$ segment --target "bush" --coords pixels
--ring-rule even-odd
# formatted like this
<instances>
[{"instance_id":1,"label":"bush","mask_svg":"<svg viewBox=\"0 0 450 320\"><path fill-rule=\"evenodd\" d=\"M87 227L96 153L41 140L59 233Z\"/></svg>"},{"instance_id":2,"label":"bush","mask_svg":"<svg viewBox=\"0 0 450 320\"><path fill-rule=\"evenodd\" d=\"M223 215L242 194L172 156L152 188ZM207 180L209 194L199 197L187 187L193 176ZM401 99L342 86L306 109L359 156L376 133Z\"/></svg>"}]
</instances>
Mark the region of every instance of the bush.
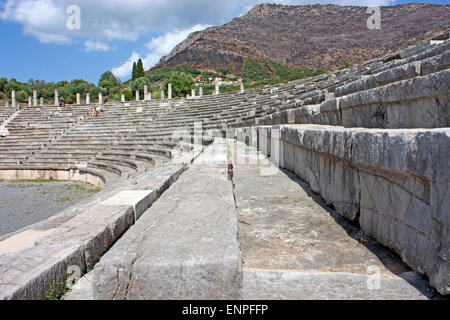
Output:
<instances>
[{"instance_id":1,"label":"bush","mask_svg":"<svg viewBox=\"0 0 450 320\"><path fill-rule=\"evenodd\" d=\"M147 85L148 87L148 92L152 92L153 90L150 80L146 77L141 77L131 82L131 91L134 96L137 90L139 90L140 96L142 99L144 96L144 86Z\"/></svg>"},{"instance_id":2,"label":"bush","mask_svg":"<svg viewBox=\"0 0 450 320\"><path fill-rule=\"evenodd\" d=\"M29 96L27 92L23 90L20 90L16 92L16 101L19 102L27 102Z\"/></svg>"},{"instance_id":3,"label":"bush","mask_svg":"<svg viewBox=\"0 0 450 320\"><path fill-rule=\"evenodd\" d=\"M102 81L106 81L114 84L115 85L119 85L120 83L119 79L116 77L115 76L111 71L106 71L108 72L103 73L100 78L99 83L98 85L101 86Z\"/></svg>"},{"instance_id":4,"label":"bush","mask_svg":"<svg viewBox=\"0 0 450 320\"><path fill-rule=\"evenodd\" d=\"M134 100L133 94L132 93L130 89L126 90L123 90L119 93L125 95L125 99L126 101L130 101Z\"/></svg>"},{"instance_id":5,"label":"bush","mask_svg":"<svg viewBox=\"0 0 450 320\"><path fill-rule=\"evenodd\" d=\"M172 86L173 97L184 97L188 94L191 94L191 90L195 87L195 84L193 79L192 76L188 75L184 73L176 72L171 75L170 79L165 80L163 86L164 89L167 95L168 89L168 84L171 82Z\"/></svg>"},{"instance_id":6,"label":"bush","mask_svg":"<svg viewBox=\"0 0 450 320\"><path fill-rule=\"evenodd\" d=\"M10 80L5 86L4 88L5 94L7 97L11 97L11 93L14 89L16 92L16 93L22 89L20 88L22 88L20 84L13 80Z\"/></svg>"},{"instance_id":7,"label":"bush","mask_svg":"<svg viewBox=\"0 0 450 320\"><path fill-rule=\"evenodd\" d=\"M0 91L5 91L5 87L8 82L9 81L5 78L0 78Z\"/></svg>"},{"instance_id":8,"label":"bush","mask_svg":"<svg viewBox=\"0 0 450 320\"><path fill-rule=\"evenodd\" d=\"M229 66L225 68L221 68L217 70L217 71L223 75L228 75L226 74L232 73L233 69L232 66Z\"/></svg>"},{"instance_id":9,"label":"bush","mask_svg":"<svg viewBox=\"0 0 450 320\"><path fill-rule=\"evenodd\" d=\"M251 59L247 59L245 63L243 75L246 80L255 81L260 81L265 80L271 78L271 74L265 69L255 60Z\"/></svg>"}]
</instances>

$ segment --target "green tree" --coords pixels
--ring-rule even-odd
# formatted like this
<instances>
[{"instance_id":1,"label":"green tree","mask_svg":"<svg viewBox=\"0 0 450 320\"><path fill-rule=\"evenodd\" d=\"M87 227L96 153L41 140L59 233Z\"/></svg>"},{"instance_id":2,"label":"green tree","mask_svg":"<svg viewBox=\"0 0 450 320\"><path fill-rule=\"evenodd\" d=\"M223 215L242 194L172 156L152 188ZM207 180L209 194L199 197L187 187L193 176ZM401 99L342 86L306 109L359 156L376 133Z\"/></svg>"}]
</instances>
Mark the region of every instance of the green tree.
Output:
<instances>
[{"instance_id":1,"label":"green tree","mask_svg":"<svg viewBox=\"0 0 450 320\"><path fill-rule=\"evenodd\" d=\"M132 76L132 80L134 80L138 77L136 77L137 73L136 73L137 71L136 62L133 63Z\"/></svg>"},{"instance_id":2,"label":"green tree","mask_svg":"<svg viewBox=\"0 0 450 320\"><path fill-rule=\"evenodd\" d=\"M143 98L144 90L144 86L147 85L148 87L149 92L152 92L153 90L150 80L146 77L141 77L131 82L131 90L132 94L136 94L135 93L138 89L140 93L140 97Z\"/></svg>"},{"instance_id":3,"label":"green tree","mask_svg":"<svg viewBox=\"0 0 450 320\"><path fill-rule=\"evenodd\" d=\"M145 73L143 64L142 59L139 59L136 66L136 78L140 78L145 76Z\"/></svg>"},{"instance_id":4,"label":"green tree","mask_svg":"<svg viewBox=\"0 0 450 320\"><path fill-rule=\"evenodd\" d=\"M0 91L4 92L5 88L5 87L8 82L7 78L0 78Z\"/></svg>"},{"instance_id":5,"label":"green tree","mask_svg":"<svg viewBox=\"0 0 450 320\"><path fill-rule=\"evenodd\" d=\"M19 102L24 102L28 101L29 94L25 91L24 90L20 90L16 92L16 101Z\"/></svg>"},{"instance_id":6,"label":"green tree","mask_svg":"<svg viewBox=\"0 0 450 320\"><path fill-rule=\"evenodd\" d=\"M110 71L106 71L108 72L103 73L100 78L99 80L99 84L98 85L100 86L102 81L107 81L116 84L116 85L121 83L120 82L118 78Z\"/></svg>"},{"instance_id":7,"label":"green tree","mask_svg":"<svg viewBox=\"0 0 450 320\"><path fill-rule=\"evenodd\" d=\"M21 90L22 86L17 81L16 83L15 79L11 79L5 86L4 88L5 96L7 97L11 97L11 93L14 89L16 92L16 93Z\"/></svg>"},{"instance_id":8,"label":"green tree","mask_svg":"<svg viewBox=\"0 0 450 320\"><path fill-rule=\"evenodd\" d=\"M119 93L125 95L125 100L128 101L132 101L133 99L133 95L131 91L131 89L126 89L128 90L123 90Z\"/></svg>"},{"instance_id":9,"label":"green tree","mask_svg":"<svg viewBox=\"0 0 450 320\"><path fill-rule=\"evenodd\" d=\"M177 73L173 73L169 79L165 80L163 86L166 93L167 93L168 88L168 84L171 83L172 84L173 96L176 97L183 97L191 93L191 90L195 87L195 83L192 77L192 76L179 72L175 72Z\"/></svg>"}]
</instances>

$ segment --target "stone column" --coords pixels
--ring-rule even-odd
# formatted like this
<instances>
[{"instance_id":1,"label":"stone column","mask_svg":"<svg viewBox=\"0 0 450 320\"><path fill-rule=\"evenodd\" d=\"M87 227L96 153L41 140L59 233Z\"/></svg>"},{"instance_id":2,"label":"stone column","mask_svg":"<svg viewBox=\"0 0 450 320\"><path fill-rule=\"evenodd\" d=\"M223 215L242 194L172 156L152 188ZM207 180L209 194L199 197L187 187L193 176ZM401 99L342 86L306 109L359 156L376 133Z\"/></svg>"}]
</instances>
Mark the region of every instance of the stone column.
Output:
<instances>
[{"instance_id":1,"label":"stone column","mask_svg":"<svg viewBox=\"0 0 450 320\"><path fill-rule=\"evenodd\" d=\"M35 89L33 92L33 106L37 106L38 104L37 92Z\"/></svg>"},{"instance_id":2,"label":"stone column","mask_svg":"<svg viewBox=\"0 0 450 320\"><path fill-rule=\"evenodd\" d=\"M29 96L28 101L28 106L32 106L32 98L33 97Z\"/></svg>"},{"instance_id":3,"label":"stone column","mask_svg":"<svg viewBox=\"0 0 450 320\"><path fill-rule=\"evenodd\" d=\"M144 101L147 101L148 99L148 87L146 84L144 87Z\"/></svg>"},{"instance_id":4,"label":"stone column","mask_svg":"<svg viewBox=\"0 0 450 320\"><path fill-rule=\"evenodd\" d=\"M199 96L202 97L203 95L203 89L202 85L199 89Z\"/></svg>"},{"instance_id":5,"label":"stone column","mask_svg":"<svg viewBox=\"0 0 450 320\"><path fill-rule=\"evenodd\" d=\"M125 94L121 94L121 102L124 103L125 103Z\"/></svg>"},{"instance_id":6,"label":"stone column","mask_svg":"<svg viewBox=\"0 0 450 320\"><path fill-rule=\"evenodd\" d=\"M81 97L80 93L76 93L76 105L80 105L81 103Z\"/></svg>"},{"instance_id":7,"label":"stone column","mask_svg":"<svg viewBox=\"0 0 450 320\"><path fill-rule=\"evenodd\" d=\"M191 90L191 95L192 97L196 97L196 90L194 89Z\"/></svg>"},{"instance_id":8,"label":"stone column","mask_svg":"<svg viewBox=\"0 0 450 320\"><path fill-rule=\"evenodd\" d=\"M152 99L152 95L151 91L148 95L148 100L151 101Z\"/></svg>"},{"instance_id":9,"label":"stone column","mask_svg":"<svg viewBox=\"0 0 450 320\"><path fill-rule=\"evenodd\" d=\"M135 94L136 98L135 96L136 100L136 101L140 101L140 97L139 90L136 90Z\"/></svg>"},{"instance_id":10,"label":"stone column","mask_svg":"<svg viewBox=\"0 0 450 320\"><path fill-rule=\"evenodd\" d=\"M6 101L6 103L5 107L8 108L9 106L9 101Z\"/></svg>"},{"instance_id":11,"label":"stone column","mask_svg":"<svg viewBox=\"0 0 450 320\"><path fill-rule=\"evenodd\" d=\"M55 90L54 94L55 102L55 106L59 106L59 97L58 90Z\"/></svg>"},{"instance_id":12,"label":"stone column","mask_svg":"<svg viewBox=\"0 0 450 320\"><path fill-rule=\"evenodd\" d=\"M87 105L90 104L90 93L87 93L86 96L86 103Z\"/></svg>"},{"instance_id":13,"label":"stone column","mask_svg":"<svg viewBox=\"0 0 450 320\"><path fill-rule=\"evenodd\" d=\"M12 107L15 108L16 106L16 94L15 90L12 90L11 95L12 103Z\"/></svg>"},{"instance_id":14,"label":"stone column","mask_svg":"<svg viewBox=\"0 0 450 320\"><path fill-rule=\"evenodd\" d=\"M218 83L216 83L215 86L215 95L219 95L220 91L220 88Z\"/></svg>"},{"instance_id":15,"label":"stone column","mask_svg":"<svg viewBox=\"0 0 450 320\"><path fill-rule=\"evenodd\" d=\"M165 100L165 93L163 89L161 89L161 100Z\"/></svg>"},{"instance_id":16,"label":"stone column","mask_svg":"<svg viewBox=\"0 0 450 320\"><path fill-rule=\"evenodd\" d=\"M102 105L103 105L103 95L100 91L99 96L99 104Z\"/></svg>"},{"instance_id":17,"label":"stone column","mask_svg":"<svg viewBox=\"0 0 450 320\"><path fill-rule=\"evenodd\" d=\"M172 99L172 93L173 95L172 90L172 85L170 82L168 85L168 98L169 100Z\"/></svg>"},{"instance_id":18,"label":"stone column","mask_svg":"<svg viewBox=\"0 0 450 320\"><path fill-rule=\"evenodd\" d=\"M43 106L44 104L44 99L42 96L40 99L40 106Z\"/></svg>"},{"instance_id":19,"label":"stone column","mask_svg":"<svg viewBox=\"0 0 450 320\"><path fill-rule=\"evenodd\" d=\"M242 95L245 91L244 84L242 81L240 84L240 92Z\"/></svg>"}]
</instances>

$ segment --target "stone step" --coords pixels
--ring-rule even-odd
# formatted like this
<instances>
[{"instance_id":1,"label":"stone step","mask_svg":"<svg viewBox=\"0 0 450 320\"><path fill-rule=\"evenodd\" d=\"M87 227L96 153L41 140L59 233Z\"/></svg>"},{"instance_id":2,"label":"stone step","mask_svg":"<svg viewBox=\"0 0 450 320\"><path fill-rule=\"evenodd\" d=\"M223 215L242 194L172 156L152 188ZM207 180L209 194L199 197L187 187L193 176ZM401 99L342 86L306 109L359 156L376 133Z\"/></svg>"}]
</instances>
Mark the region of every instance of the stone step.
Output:
<instances>
[{"instance_id":1,"label":"stone step","mask_svg":"<svg viewBox=\"0 0 450 320\"><path fill-rule=\"evenodd\" d=\"M237 239L237 222L231 182L227 178L227 159L226 146L219 144L215 147L216 153L204 155L201 161L197 160L178 180L141 218L102 258L92 273L93 299L235 299L239 297L239 284L241 280L241 260L239 246ZM117 277L118 267L122 270L134 270L126 277ZM167 246L158 245L162 236L166 240ZM139 285L133 280L139 278ZM211 192L205 193L205 188ZM142 257L136 260L136 256Z\"/></svg>"}]
</instances>

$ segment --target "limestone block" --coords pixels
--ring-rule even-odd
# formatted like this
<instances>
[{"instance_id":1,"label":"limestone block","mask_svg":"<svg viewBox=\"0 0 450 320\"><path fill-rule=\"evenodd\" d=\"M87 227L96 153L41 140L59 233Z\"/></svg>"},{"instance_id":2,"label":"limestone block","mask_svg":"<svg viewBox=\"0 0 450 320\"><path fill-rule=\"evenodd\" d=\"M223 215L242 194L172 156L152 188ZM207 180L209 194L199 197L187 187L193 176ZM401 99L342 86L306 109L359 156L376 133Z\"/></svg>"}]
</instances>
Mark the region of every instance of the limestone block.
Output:
<instances>
[{"instance_id":1,"label":"limestone block","mask_svg":"<svg viewBox=\"0 0 450 320\"><path fill-rule=\"evenodd\" d=\"M88 271L92 269L102 256L111 246L116 241L134 224L134 210L129 206L101 206L98 205L82 213L67 222L62 224L56 228L53 233L44 239L38 241L39 244L48 244L57 243L64 244L68 246L77 244L83 247L86 267Z\"/></svg>"},{"instance_id":2,"label":"limestone block","mask_svg":"<svg viewBox=\"0 0 450 320\"><path fill-rule=\"evenodd\" d=\"M342 112L342 125L346 127L391 128L431 128L446 127L450 125L450 111L448 94L450 87L450 69L424 77L419 77L386 86L368 90L342 97L340 104L340 108Z\"/></svg>"},{"instance_id":3,"label":"limestone block","mask_svg":"<svg viewBox=\"0 0 450 320\"><path fill-rule=\"evenodd\" d=\"M237 239L237 221L231 183L227 179L226 166L222 165L220 170L199 163L182 175L179 179L142 217L116 244L101 260L94 270L93 279L94 299L239 299L242 277L242 270L239 246ZM166 245L161 246L161 239L165 239Z\"/></svg>"},{"instance_id":4,"label":"limestone block","mask_svg":"<svg viewBox=\"0 0 450 320\"><path fill-rule=\"evenodd\" d=\"M0 256L0 300L44 300L50 289L52 281L59 282L64 282L67 278L67 270L68 266L78 266L82 272L85 272L84 257L84 253L81 246L77 245L68 246L64 244L53 243L55 244L43 245L34 247L17 252L6 254Z\"/></svg>"},{"instance_id":5,"label":"limestone block","mask_svg":"<svg viewBox=\"0 0 450 320\"><path fill-rule=\"evenodd\" d=\"M342 122L340 113L339 104L340 98L334 98L336 99L327 100L321 104L319 108L320 115L321 121L320 119L320 124L327 125L331 125L338 126L342 125Z\"/></svg>"},{"instance_id":6,"label":"limestone block","mask_svg":"<svg viewBox=\"0 0 450 320\"><path fill-rule=\"evenodd\" d=\"M446 69L450 69L450 50L447 50L447 51L440 55L430 58L427 59L422 62L422 66L421 75L424 76Z\"/></svg>"},{"instance_id":7,"label":"limestone block","mask_svg":"<svg viewBox=\"0 0 450 320\"><path fill-rule=\"evenodd\" d=\"M313 191L320 193L327 203L333 205L338 212L350 219L356 219L359 212L361 229L378 241L398 252L406 263L418 271L428 275L433 286L445 295L449 293L448 260L450 253L449 236L450 214L449 200L450 192L449 184L450 178L450 129L432 129L388 130L334 127L310 125L297 125L293 126L281 126L281 139L284 145L285 167L309 183Z\"/></svg>"}]
</instances>

